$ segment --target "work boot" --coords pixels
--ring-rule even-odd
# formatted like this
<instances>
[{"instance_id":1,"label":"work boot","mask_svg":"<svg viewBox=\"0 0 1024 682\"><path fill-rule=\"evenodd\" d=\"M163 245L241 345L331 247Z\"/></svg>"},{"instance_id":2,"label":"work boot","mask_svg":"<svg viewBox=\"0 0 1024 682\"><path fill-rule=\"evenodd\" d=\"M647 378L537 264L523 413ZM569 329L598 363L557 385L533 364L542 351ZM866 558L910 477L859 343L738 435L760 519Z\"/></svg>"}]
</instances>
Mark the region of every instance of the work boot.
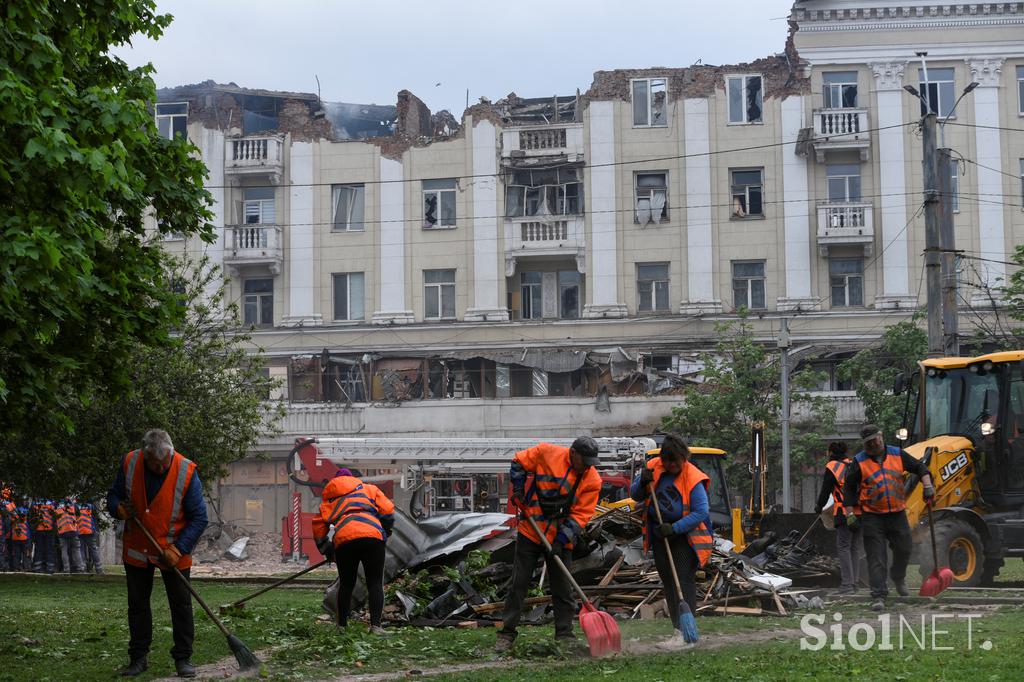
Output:
<instances>
[{"instance_id":1,"label":"work boot","mask_svg":"<svg viewBox=\"0 0 1024 682\"><path fill-rule=\"evenodd\" d=\"M382 636L386 636L389 634L384 628L379 625L370 625L369 632L374 635Z\"/></svg>"},{"instance_id":2,"label":"work boot","mask_svg":"<svg viewBox=\"0 0 1024 682\"><path fill-rule=\"evenodd\" d=\"M875 602L872 603L871 607L872 611L881 612L885 610L885 601L879 597Z\"/></svg>"},{"instance_id":3,"label":"work boot","mask_svg":"<svg viewBox=\"0 0 1024 682\"><path fill-rule=\"evenodd\" d=\"M909 596L909 591L904 580L894 581L895 590L899 596L904 597Z\"/></svg>"},{"instance_id":4,"label":"work boot","mask_svg":"<svg viewBox=\"0 0 1024 682\"><path fill-rule=\"evenodd\" d=\"M189 659L180 659L175 661L175 667L178 677L187 678L195 677L197 673L196 669Z\"/></svg>"},{"instance_id":5,"label":"work boot","mask_svg":"<svg viewBox=\"0 0 1024 682\"><path fill-rule=\"evenodd\" d=\"M132 677L140 675L148 669L148 661L146 656L142 656L142 657L132 660L129 665L120 671L120 676L127 677Z\"/></svg>"},{"instance_id":6,"label":"work boot","mask_svg":"<svg viewBox=\"0 0 1024 682\"><path fill-rule=\"evenodd\" d=\"M589 648L588 644L580 640L574 636L568 636L566 637L558 637L555 641L563 650L568 655L582 656L589 655Z\"/></svg>"},{"instance_id":7,"label":"work boot","mask_svg":"<svg viewBox=\"0 0 1024 682\"><path fill-rule=\"evenodd\" d=\"M499 655L508 655L511 653L514 643L514 638L498 634L494 648L494 652Z\"/></svg>"}]
</instances>

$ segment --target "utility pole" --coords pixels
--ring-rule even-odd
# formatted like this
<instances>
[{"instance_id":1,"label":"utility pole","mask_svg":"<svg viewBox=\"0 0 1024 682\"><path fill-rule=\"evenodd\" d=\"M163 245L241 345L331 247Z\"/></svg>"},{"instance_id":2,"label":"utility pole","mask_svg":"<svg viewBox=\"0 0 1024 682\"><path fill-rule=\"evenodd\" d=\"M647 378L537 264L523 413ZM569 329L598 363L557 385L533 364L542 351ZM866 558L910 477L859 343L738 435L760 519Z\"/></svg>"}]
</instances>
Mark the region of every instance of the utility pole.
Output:
<instances>
[{"instance_id":1,"label":"utility pole","mask_svg":"<svg viewBox=\"0 0 1024 682\"><path fill-rule=\"evenodd\" d=\"M926 229L925 260L927 288L928 344L928 357L941 357L944 351L940 261L941 240L940 235L940 200L936 148L937 116L929 110L922 120L923 144L923 168L925 225Z\"/></svg>"},{"instance_id":2,"label":"utility pole","mask_svg":"<svg viewBox=\"0 0 1024 682\"><path fill-rule=\"evenodd\" d=\"M943 354L947 357L959 357L958 326L957 276L955 261L955 246L952 175L954 167L950 149L944 146L944 139L943 146L937 150L937 166L939 174L940 210L941 282L943 331Z\"/></svg>"},{"instance_id":3,"label":"utility pole","mask_svg":"<svg viewBox=\"0 0 1024 682\"><path fill-rule=\"evenodd\" d=\"M789 360L788 351L790 347L790 341L787 318L782 318L778 346L781 351L780 363L781 367L781 424L782 458L783 512L787 513L791 511L790 466L790 451L789 432L790 410L789 381Z\"/></svg>"}]
</instances>

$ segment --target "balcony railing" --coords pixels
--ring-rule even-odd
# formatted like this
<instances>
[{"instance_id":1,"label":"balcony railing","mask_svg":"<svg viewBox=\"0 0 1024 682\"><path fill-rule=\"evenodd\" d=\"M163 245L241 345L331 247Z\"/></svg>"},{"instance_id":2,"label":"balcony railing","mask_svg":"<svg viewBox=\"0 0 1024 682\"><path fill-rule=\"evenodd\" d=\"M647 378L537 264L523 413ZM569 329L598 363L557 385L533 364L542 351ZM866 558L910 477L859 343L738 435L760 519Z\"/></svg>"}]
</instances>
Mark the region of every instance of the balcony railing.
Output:
<instances>
[{"instance_id":1,"label":"balcony railing","mask_svg":"<svg viewBox=\"0 0 1024 682\"><path fill-rule=\"evenodd\" d=\"M583 123L573 123L538 127L530 126L505 128L502 132L502 156L508 159L543 156L564 155L568 161L579 161L584 159Z\"/></svg>"},{"instance_id":2,"label":"balcony railing","mask_svg":"<svg viewBox=\"0 0 1024 682\"><path fill-rule=\"evenodd\" d=\"M524 242L558 242L567 240L568 236L568 221L564 220L559 220L551 223L535 222L525 222L520 224L521 236L521 240Z\"/></svg>"},{"instance_id":3,"label":"balcony railing","mask_svg":"<svg viewBox=\"0 0 1024 682\"><path fill-rule=\"evenodd\" d=\"M519 134L519 149L526 150L563 149L566 147L567 142L566 129L521 130Z\"/></svg>"},{"instance_id":4,"label":"balcony railing","mask_svg":"<svg viewBox=\"0 0 1024 682\"><path fill-rule=\"evenodd\" d=\"M274 176L279 176L283 168L283 142L279 137L267 136L252 136L227 139L225 170L230 173L241 174L247 174L268 173Z\"/></svg>"},{"instance_id":5,"label":"balcony railing","mask_svg":"<svg viewBox=\"0 0 1024 682\"><path fill-rule=\"evenodd\" d=\"M841 109L818 109L813 111L813 129L814 145L819 162L823 162L825 153L830 150L860 149L862 160L866 160L870 144L869 121L868 110L864 108L843 108Z\"/></svg>"},{"instance_id":6,"label":"balcony railing","mask_svg":"<svg viewBox=\"0 0 1024 682\"><path fill-rule=\"evenodd\" d=\"M862 245L865 249L865 255L869 255L874 240L873 223L873 207L871 203L859 202L830 202L817 205L818 220L817 239L822 255L827 256L829 247L840 245Z\"/></svg>"},{"instance_id":7,"label":"balcony railing","mask_svg":"<svg viewBox=\"0 0 1024 682\"><path fill-rule=\"evenodd\" d=\"M282 226L261 224L229 225L227 238L229 249L225 253L225 263L232 266L253 265L266 265L275 275L279 270L283 259L282 236Z\"/></svg>"}]
</instances>

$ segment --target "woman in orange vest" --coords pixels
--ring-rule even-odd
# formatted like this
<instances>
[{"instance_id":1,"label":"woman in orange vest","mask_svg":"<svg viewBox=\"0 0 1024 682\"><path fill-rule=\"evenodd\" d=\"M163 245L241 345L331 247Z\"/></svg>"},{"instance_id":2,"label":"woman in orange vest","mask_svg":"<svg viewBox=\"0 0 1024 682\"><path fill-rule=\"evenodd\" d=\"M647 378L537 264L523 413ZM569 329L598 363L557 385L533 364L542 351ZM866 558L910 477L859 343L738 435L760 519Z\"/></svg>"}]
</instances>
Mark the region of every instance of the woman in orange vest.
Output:
<instances>
[{"instance_id":1,"label":"woman in orange vest","mask_svg":"<svg viewBox=\"0 0 1024 682\"><path fill-rule=\"evenodd\" d=\"M675 563L684 597L692 613L697 613L695 571L707 562L713 550L713 538L711 530L708 493L709 477L689 461L690 453L686 443L678 436L669 433L662 443L659 457L652 457L631 485L631 495L638 503L647 500L649 483L654 483L656 500L647 502L644 506L645 521L643 527L645 546L653 549L655 564L663 585L670 586L673 582L670 561ZM680 621L679 606L675 599L667 599L673 625L678 627ZM663 522L659 525L651 504L658 504ZM669 645L680 644L685 640L678 630ZM668 538L672 556L670 560L662 538Z\"/></svg>"},{"instance_id":2,"label":"woman in orange vest","mask_svg":"<svg viewBox=\"0 0 1024 682\"><path fill-rule=\"evenodd\" d=\"M848 450L846 443L836 441L828 445L829 460L826 464L821 487L815 508L815 513L820 514L831 496L834 501L833 510L837 554L840 565L841 582L840 593L851 593L857 590L860 557L863 553L863 543L859 526L855 524L849 527L846 523L843 488L852 460L847 456ZM853 512L860 513L855 505L851 505Z\"/></svg>"},{"instance_id":3,"label":"woman in orange vest","mask_svg":"<svg viewBox=\"0 0 1024 682\"><path fill-rule=\"evenodd\" d=\"M340 469L337 476L324 486L319 514L312 522L313 536L319 550L328 560L335 560L339 576L337 623L340 627L346 627L351 609L352 593L356 582L358 567L362 564L367 588L370 616L370 631L375 634L384 634L381 624L384 601L383 579L386 550L385 544L392 531L394 520L394 504L380 489L353 476L348 469Z\"/></svg>"}]
</instances>

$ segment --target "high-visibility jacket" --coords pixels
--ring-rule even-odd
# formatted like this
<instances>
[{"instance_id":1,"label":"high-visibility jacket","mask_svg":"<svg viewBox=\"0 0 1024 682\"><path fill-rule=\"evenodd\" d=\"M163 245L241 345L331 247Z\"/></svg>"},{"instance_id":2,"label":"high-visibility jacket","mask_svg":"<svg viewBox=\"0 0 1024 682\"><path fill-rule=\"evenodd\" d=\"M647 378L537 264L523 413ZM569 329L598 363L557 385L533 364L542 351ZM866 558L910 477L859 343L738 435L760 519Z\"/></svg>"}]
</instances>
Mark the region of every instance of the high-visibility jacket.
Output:
<instances>
[{"instance_id":1,"label":"high-visibility jacket","mask_svg":"<svg viewBox=\"0 0 1024 682\"><path fill-rule=\"evenodd\" d=\"M70 504L63 504L56 507L55 511L57 531L59 535L63 535L73 533L77 533L77 516L75 506Z\"/></svg>"},{"instance_id":2,"label":"high-visibility jacket","mask_svg":"<svg viewBox=\"0 0 1024 682\"><path fill-rule=\"evenodd\" d=\"M833 508L835 516L845 516L846 511L844 507L843 494L843 488L849 468L853 463L852 459L847 458L840 460L831 460L826 463L826 469L832 473L836 482L833 492L833 497L834 503ZM860 510L858 505L853 505L853 511L859 514Z\"/></svg>"},{"instance_id":3,"label":"high-visibility jacket","mask_svg":"<svg viewBox=\"0 0 1024 682\"><path fill-rule=\"evenodd\" d=\"M54 530L54 508L52 503L48 501L33 504L30 510L30 515L32 519L32 529L37 532L49 532Z\"/></svg>"},{"instance_id":4,"label":"high-visibility jacket","mask_svg":"<svg viewBox=\"0 0 1024 682\"><path fill-rule=\"evenodd\" d=\"M17 509L11 517L11 539L14 541L27 541L29 538L29 527L26 513L21 509Z\"/></svg>"},{"instance_id":5,"label":"high-visibility jacket","mask_svg":"<svg viewBox=\"0 0 1024 682\"><path fill-rule=\"evenodd\" d=\"M678 476L674 478L673 483L681 498L683 517L690 513L690 498L692 490L698 485L703 485L708 492L710 478L696 466L686 460ZM700 566L704 566L710 557L714 546L714 540L708 524L702 521L694 528L687 532L687 540L696 553ZM645 516L643 525L644 545L646 550L649 544L648 531L651 518L657 518L651 505L657 502L649 497L644 509ZM645 465L655 473L653 479L656 483L665 471L660 456L649 460Z\"/></svg>"},{"instance_id":6,"label":"high-visibility jacket","mask_svg":"<svg viewBox=\"0 0 1024 682\"><path fill-rule=\"evenodd\" d=\"M577 486L577 475L570 463L570 447L541 443L515 454L513 468L517 464L528 474L533 474L532 492L526 491L527 513L534 519L550 543L554 542L558 533L562 532L565 547L571 549L575 540L593 516L598 500L602 481L595 468L590 467L581 475ZM554 519L545 516L541 500L557 499L560 495L566 499L564 518ZM518 531L534 543L540 544L540 538L527 521L519 521Z\"/></svg>"},{"instance_id":7,"label":"high-visibility jacket","mask_svg":"<svg viewBox=\"0 0 1024 682\"><path fill-rule=\"evenodd\" d=\"M173 543L187 524L184 514L184 497L196 470L196 464L175 451L168 471L155 497L151 500L147 499L145 479L145 465L141 450L135 450L125 456L122 465L125 477L126 497L133 505L137 514L137 518L157 541L161 548L165 549ZM125 522L123 537L123 562L145 568L149 563L160 564L161 554L137 526L137 521ZM191 555L183 553L176 567L183 571L192 565Z\"/></svg>"},{"instance_id":8,"label":"high-visibility jacket","mask_svg":"<svg viewBox=\"0 0 1024 682\"><path fill-rule=\"evenodd\" d=\"M394 504L380 489L353 476L338 476L329 481L323 490L319 516L313 518L312 527L314 539L318 541L327 536L331 525L335 528L333 543L335 547L359 538L372 538L386 540L388 532L393 523Z\"/></svg>"},{"instance_id":9,"label":"high-visibility jacket","mask_svg":"<svg viewBox=\"0 0 1024 682\"><path fill-rule=\"evenodd\" d=\"M91 505L85 505L78 508L77 526L79 535L92 535L95 531L94 522Z\"/></svg>"},{"instance_id":10,"label":"high-visibility jacket","mask_svg":"<svg viewBox=\"0 0 1024 682\"><path fill-rule=\"evenodd\" d=\"M906 507L904 491L904 470L900 449L894 446L886 446L886 456L878 463L864 452L858 453L856 460L861 472L859 504L863 512L886 513L903 511Z\"/></svg>"}]
</instances>

